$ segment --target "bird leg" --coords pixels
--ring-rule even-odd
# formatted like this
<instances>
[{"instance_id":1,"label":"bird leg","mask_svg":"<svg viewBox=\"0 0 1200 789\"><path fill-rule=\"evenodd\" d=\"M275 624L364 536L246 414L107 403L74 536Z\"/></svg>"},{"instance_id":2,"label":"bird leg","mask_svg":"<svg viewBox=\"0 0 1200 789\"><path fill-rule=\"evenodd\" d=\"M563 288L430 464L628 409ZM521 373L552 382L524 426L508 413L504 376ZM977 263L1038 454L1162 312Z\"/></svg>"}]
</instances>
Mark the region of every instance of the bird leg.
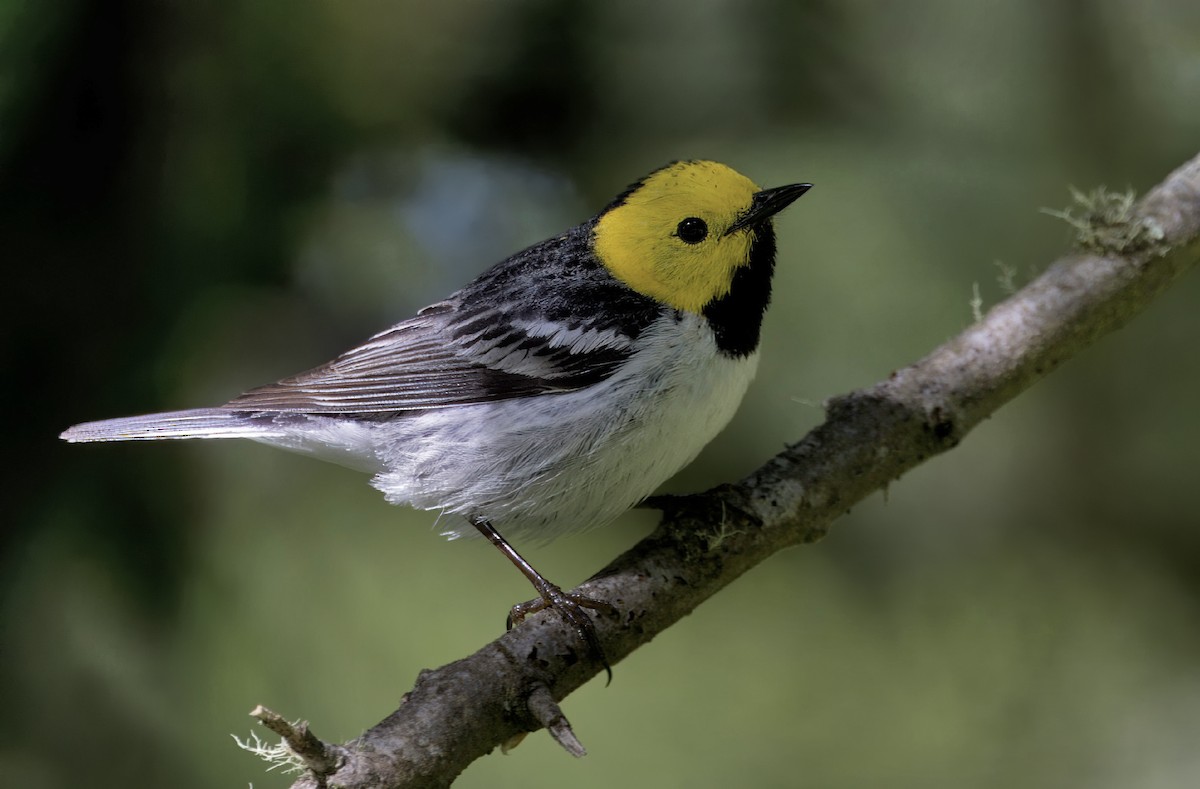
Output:
<instances>
[{"instance_id":1,"label":"bird leg","mask_svg":"<svg viewBox=\"0 0 1200 789\"><path fill-rule=\"evenodd\" d=\"M577 634L604 667L610 683L612 672L596 633L594 624L584 608L611 614L616 612L615 608L607 602L564 591L541 575L505 540L486 518L472 515L470 522L479 531L517 567L533 585L540 597L513 606L507 618L506 627L510 629L519 623L527 616L545 609L554 610Z\"/></svg>"}]
</instances>

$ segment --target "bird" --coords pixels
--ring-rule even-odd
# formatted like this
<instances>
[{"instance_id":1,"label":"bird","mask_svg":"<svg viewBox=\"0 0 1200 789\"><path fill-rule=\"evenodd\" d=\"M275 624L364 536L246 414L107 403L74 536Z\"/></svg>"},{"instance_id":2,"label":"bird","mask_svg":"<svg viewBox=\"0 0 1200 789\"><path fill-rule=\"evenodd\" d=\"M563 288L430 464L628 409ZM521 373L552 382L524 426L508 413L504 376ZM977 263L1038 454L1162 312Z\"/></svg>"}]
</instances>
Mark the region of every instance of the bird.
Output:
<instances>
[{"instance_id":1,"label":"bird","mask_svg":"<svg viewBox=\"0 0 1200 789\"><path fill-rule=\"evenodd\" d=\"M220 406L87 422L70 427L59 436L68 443L239 438L311 455L369 472L372 484L389 502L437 512L446 538L483 535L532 583L538 597L512 607L506 624L510 629L536 610L554 609L611 672L587 611L612 612L611 603L565 591L538 573L508 541L514 536L543 540L607 523L646 498L695 457L733 417L757 369L763 318L769 303L776 253L773 217L812 187L803 182L765 189L725 164L707 160L677 160L655 170L626 188L589 220L506 258L455 292L314 369L245 392Z\"/></svg>"}]
</instances>

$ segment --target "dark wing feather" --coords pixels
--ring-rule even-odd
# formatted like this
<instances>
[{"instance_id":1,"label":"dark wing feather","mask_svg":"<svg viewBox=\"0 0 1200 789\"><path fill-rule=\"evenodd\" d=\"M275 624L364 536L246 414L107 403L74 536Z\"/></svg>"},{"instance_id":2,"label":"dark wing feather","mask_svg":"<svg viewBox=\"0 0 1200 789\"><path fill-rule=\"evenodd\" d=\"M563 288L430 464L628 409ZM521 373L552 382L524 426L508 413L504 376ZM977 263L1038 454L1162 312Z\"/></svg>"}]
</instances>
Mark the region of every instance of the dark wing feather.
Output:
<instances>
[{"instance_id":1,"label":"dark wing feather","mask_svg":"<svg viewBox=\"0 0 1200 789\"><path fill-rule=\"evenodd\" d=\"M617 283L595 262L578 230L522 252L496 266L466 288L313 370L246 392L222 407L241 411L372 415L465 405L579 389L607 378L631 355L634 338L660 314L660 306ZM523 277L536 273L558 277L553 296L534 304L517 289ZM579 315L579 305L594 309L595 315ZM561 245L572 242L582 248L563 250Z\"/></svg>"},{"instance_id":2,"label":"dark wing feather","mask_svg":"<svg viewBox=\"0 0 1200 789\"><path fill-rule=\"evenodd\" d=\"M627 343L614 343L584 353L552 344L554 337L534 337L514 328L495 340L467 343L454 337L452 328L417 317L377 336L319 368L249 391L226 404L225 409L325 414L369 414L449 407L577 389L606 378L629 354Z\"/></svg>"}]
</instances>

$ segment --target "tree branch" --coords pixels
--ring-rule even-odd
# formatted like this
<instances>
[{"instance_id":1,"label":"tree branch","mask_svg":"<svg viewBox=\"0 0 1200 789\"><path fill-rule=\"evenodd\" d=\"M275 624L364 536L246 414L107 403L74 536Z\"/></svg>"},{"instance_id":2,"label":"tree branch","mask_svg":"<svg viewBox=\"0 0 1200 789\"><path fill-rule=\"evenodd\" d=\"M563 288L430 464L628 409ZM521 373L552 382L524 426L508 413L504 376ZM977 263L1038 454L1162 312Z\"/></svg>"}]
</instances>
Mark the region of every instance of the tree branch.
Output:
<instances>
[{"instance_id":1,"label":"tree branch","mask_svg":"<svg viewBox=\"0 0 1200 789\"><path fill-rule=\"evenodd\" d=\"M1080 250L1055 262L1045 273L954 339L876 385L828 401L826 421L741 482L694 496L656 500L665 512L660 527L580 587L581 593L614 603L617 614L597 617L597 631L609 659L615 664L759 562L784 547L819 539L839 515L920 463L955 446L981 420L1099 337L1123 325L1200 259L1200 155L1173 173L1140 202L1099 192L1083 201L1083 215L1060 214L1079 229ZM544 727L574 756L585 753L557 703L602 668L581 651L575 632L544 612L462 660L422 673L395 713L343 746L306 743L311 770L293 788L447 786L474 759Z\"/></svg>"}]
</instances>

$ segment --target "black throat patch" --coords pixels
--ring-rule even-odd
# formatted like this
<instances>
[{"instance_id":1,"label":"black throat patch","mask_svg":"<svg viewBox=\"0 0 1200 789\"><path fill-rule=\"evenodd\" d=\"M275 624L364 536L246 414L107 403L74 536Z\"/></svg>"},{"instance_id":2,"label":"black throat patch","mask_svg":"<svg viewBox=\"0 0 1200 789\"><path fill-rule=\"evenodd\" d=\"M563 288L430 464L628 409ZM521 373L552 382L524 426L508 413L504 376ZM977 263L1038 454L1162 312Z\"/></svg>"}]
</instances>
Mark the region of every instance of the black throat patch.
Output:
<instances>
[{"instance_id":1,"label":"black throat patch","mask_svg":"<svg viewBox=\"0 0 1200 789\"><path fill-rule=\"evenodd\" d=\"M767 221L756 229L756 238L750 249L749 264L736 270L728 295L711 302L703 308L702 313L714 332L718 349L727 356L738 358L750 355L758 348L763 317L770 300L776 245L772 223Z\"/></svg>"}]
</instances>

